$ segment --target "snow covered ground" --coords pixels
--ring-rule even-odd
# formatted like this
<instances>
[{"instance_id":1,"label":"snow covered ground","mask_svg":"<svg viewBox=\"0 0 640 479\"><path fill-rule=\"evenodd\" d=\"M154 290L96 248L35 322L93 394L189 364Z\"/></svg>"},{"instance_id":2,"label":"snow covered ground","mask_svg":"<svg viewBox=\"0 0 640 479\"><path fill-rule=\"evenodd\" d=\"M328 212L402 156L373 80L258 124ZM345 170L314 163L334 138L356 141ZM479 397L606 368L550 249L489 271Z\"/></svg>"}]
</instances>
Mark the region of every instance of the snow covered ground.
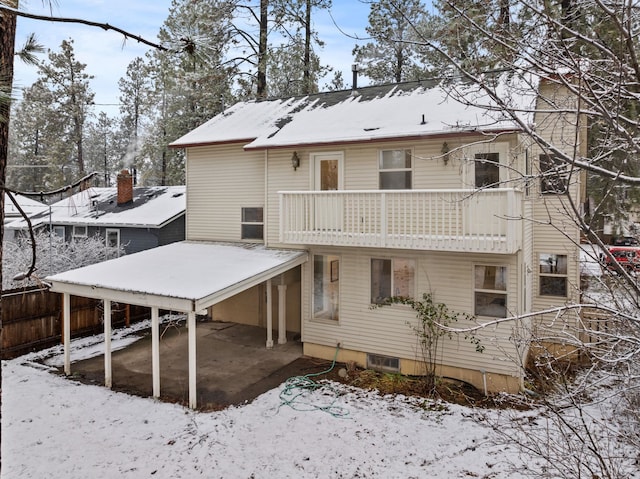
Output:
<instances>
[{"instance_id":1,"label":"snow covered ground","mask_svg":"<svg viewBox=\"0 0 640 479\"><path fill-rule=\"evenodd\" d=\"M55 349L3 362L2 478L117 478L122 477L193 478L295 478L362 477L408 478L438 477L521 478L511 467L523 468L515 447L494 444L495 434L487 423L476 420L476 410L455 405L427 408L423 400L399 396L380 397L374 393L345 387L334 383L299 397L290 404L283 403L303 391L274 389L246 405L212 413L193 412L180 406L114 392L102 387L83 385L56 375L35 359L60 349ZM89 347L92 340L82 339L73 349L85 351L85 356L98 353L101 349ZM123 334L114 342L128 341Z\"/></svg>"},{"instance_id":2,"label":"snow covered ground","mask_svg":"<svg viewBox=\"0 0 640 479\"><path fill-rule=\"evenodd\" d=\"M521 456L514 444L504 444L490 424L498 424L510 414L512 422L534 423L540 419L534 411L523 412L476 409L447 404L434 404L421 399L398 396L381 397L374 393L331 383L312 392L286 390L283 385L262 395L250 404L210 413L195 412L176 405L114 392L102 387L86 385L52 374L52 365L60 364L61 348L56 348L3 362L2 459L2 478L188 478L452 478L517 479L525 477L528 469L536 467L536 458ZM74 341L74 360L102 353L101 336ZM129 330L120 330L114 334L113 347L123 347L134 339ZM596 265L589 265L597 275Z\"/></svg>"}]
</instances>

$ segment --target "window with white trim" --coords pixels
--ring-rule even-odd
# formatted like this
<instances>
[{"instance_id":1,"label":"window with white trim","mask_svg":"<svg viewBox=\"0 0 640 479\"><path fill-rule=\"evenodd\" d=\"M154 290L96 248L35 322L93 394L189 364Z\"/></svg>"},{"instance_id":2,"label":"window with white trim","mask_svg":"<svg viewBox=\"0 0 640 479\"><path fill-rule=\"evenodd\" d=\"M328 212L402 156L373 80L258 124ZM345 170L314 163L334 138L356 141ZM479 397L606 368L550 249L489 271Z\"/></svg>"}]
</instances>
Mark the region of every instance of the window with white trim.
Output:
<instances>
[{"instance_id":1,"label":"window with white trim","mask_svg":"<svg viewBox=\"0 0 640 479\"><path fill-rule=\"evenodd\" d=\"M313 318L318 319L339 320L339 309L340 301L339 292L340 264L338 256L330 255L313 255Z\"/></svg>"},{"instance_id":2,"label":"window with white trim","mask_svg":"<svg viewBox=\"0 0 640 479\"><path fill-rule=\"evenodd\" d=\"M562 160L554 156L545 154L541 154L539 158L541 177L541 182L540 186L542 194L563 194L567 192L568 186L568 174L566 166L567 166Z\"/></svg>"},{"instance_id":3,"label":"window with white trim","mask_svg":"<svg viewBox=\"0 0 640 479\"><path fill-rule=\"evenodd\" d=\"M107 228L105 232L105 243L107 247L118 248L120 247L120 229L115 229Z\"/></svg>"},{"instance_id":4,"label":"window with white trim","mask_svg":"<svg viewBox=\"0 0 640 479\"><path fill-rule=\"evenodd\" d=\"M264 240L264 230L263 207L243 207L241 210L241 239L247 239Z\"/></svg>"},{"instance_id":5,"label":"window with white trim","mask_svg":"<svg viewBox=\"0 0 640 479\"><path fill-rule=\"evenodd\" d=\"M500 186L500 155L496 152L491 153L479 153L475 154L475 188L496 188Z\"/></svg>"},{"instance_id":6,"label":"window with white trim","mask_svg":"<svg viewBox=\"0 0 640 479\"><path fill-rule=\"evenodd\" d=\"M392 258L394 259L385 259L371 258L371 304L382 304L391 297L412 298L415 296L415 261L410 259Z\"/></svg>"},{"instance_id":7,"label":"window with white trim","mask_svg":"<svg viewBox=\"0 0 640 479\"><path fill-rule=\"evenodd\" d=\"M383 190L388 189L412 189L412 151L409 149L398 149L396 150L381 150L379 160L379 189Z\"/></svg>"},{"instance_id":8,"label":"window with white trim","mask_svg":"<svg viewBox=\"0 0 640 479\"><path fill-rule=\"evenodd\" d=\"M541 253L539 256L539 294L542 296L552 296L567 297L567 292L568 278L567 255L561 255L549 253Z\"/></svg>"},{"instance_id":9,"label":"window with white trim","mask_svg":"<svg viewBox=\"0 0 640 479\"><path fill-rule=\"evenodd\" d=\"M85 226L73 225L72 237L75 238L87 237L87 226Z\"/></svg>"},{"instance_id":10,"label":"window with white trim","mask_svg":"<svg viewBox=\"0 0 640 479\"><path fill-rule=\"evenodd\" d=\"M481 265L476 265L474 268L474 315L479 316L503 318L507 316L507 266Z\"/></svg>"},{"instance_id":11,"label":"window with white trim","mask_svg":"<svg viewBox=\"0 0 640 479\"><path fill-rule=\"evenodd\" d=\"M65 233L65 227L63 226L53 226L52 231L53 229L53 235L56 236L61 237L59 238L65 239L66 234Z\"/></svg>"}]
</instances>

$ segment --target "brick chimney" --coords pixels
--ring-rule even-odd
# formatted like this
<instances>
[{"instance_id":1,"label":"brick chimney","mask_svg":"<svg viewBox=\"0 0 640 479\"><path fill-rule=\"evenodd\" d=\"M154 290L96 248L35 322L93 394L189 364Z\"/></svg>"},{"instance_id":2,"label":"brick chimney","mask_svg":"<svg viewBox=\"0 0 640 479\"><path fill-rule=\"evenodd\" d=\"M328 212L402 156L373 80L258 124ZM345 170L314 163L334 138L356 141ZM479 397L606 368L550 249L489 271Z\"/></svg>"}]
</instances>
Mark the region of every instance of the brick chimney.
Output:
<instances>
[{"instance_id":1,"label":"brick chimney","mask_svg":"<svg viewBox=\"0 0 640 479\"><path fill-rule=\"evenodd\" d=\"M123 205L129 203L133 201L133 178L128 170L124 169L117 176L117 205Z\"/></svg>"}]
</instances>

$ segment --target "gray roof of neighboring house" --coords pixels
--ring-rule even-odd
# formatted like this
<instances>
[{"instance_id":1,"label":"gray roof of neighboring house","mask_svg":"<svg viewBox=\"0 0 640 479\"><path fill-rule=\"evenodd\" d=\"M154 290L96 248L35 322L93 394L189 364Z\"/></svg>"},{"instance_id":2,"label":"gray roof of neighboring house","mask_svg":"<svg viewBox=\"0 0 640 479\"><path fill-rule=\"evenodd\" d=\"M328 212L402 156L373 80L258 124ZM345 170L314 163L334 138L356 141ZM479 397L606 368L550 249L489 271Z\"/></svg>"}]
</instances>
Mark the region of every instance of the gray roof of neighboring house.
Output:
<instances>
[{"instance_id":1,"label":"gray roof of neighboring house","mask_svg":"<svg viewBox=\"0 0 640 479\"><path fill-rule=\"evenodd\" d=\"M184 215L186 210L186 186L156 186L152 187L133 187L133 201L122 205L117 205L117 187L93 187L75 194L51 205L51 214L49 208L29 217L34 227L44 224L65 225L80 225L106 227L136 227L159 228L178 217ZM16 220L5 226L11 229L26 229L26 222L22 220Z\"/></svg>"},{"instance_id":2,"label":"gray roof of neighboring house","mask_svg":"<svg viewBox=\"0 0 640 479\"><path fill-rule=\"evenodd\" d=\"M48 205L19 194L13 194L13 196L22 210L29 216L33 215L41 211L48 210ZM4 214L5 212L5 223L9 222L21 217L20 213L13 202L5 195Z\"/></svg>"}]
</instances>

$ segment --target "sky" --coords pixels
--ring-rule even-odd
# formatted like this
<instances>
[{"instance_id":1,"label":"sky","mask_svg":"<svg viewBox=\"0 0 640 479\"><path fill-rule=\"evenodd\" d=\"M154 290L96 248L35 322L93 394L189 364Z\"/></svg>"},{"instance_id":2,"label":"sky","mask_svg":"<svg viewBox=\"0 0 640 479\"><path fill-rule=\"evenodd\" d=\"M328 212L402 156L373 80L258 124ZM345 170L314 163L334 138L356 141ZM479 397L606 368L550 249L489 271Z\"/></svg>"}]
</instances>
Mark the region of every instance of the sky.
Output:
<instances>
[{"instance_id":1,"label":"sky","mask_svg":"<svg viewBox=\"0 0 640 479\"><path fill-rule=\"evenodd\" d=\"M61 42L70 38L74 39L74 48L77 60L86 64L86 73L93 76L91 87L95 93L96 112L102 110L111 116L118 114L118 80L125 75L127 66L133 59L146 53L150 48L131 40L123 41L123 36L113 31L104 31L98 28L76 24L39 21L19 17L17 21L16 47L23 45L29 33L35 33L40 43L48 49L59 51ZM168 15L171 0L51 0L20 0L20 9L35 14L84 19L116 26L151 41L157 41L157 33ZM352 76L351 67L353 61L351 53L357 41L344 34L364 39L369 9L369 5L358 0L334 0L331 15L321 11L314 20L315 28L326 45L319 53L323 64L329 64L342 73L345 84L350 85ZM37 79L37 67L23 65L21 61L15 60L14 89L29 86ZM46 59L46 54L41 54L40 59ZM21 93L15 91L15 96L19 98Z\"/></svg>"}]
</instances>

